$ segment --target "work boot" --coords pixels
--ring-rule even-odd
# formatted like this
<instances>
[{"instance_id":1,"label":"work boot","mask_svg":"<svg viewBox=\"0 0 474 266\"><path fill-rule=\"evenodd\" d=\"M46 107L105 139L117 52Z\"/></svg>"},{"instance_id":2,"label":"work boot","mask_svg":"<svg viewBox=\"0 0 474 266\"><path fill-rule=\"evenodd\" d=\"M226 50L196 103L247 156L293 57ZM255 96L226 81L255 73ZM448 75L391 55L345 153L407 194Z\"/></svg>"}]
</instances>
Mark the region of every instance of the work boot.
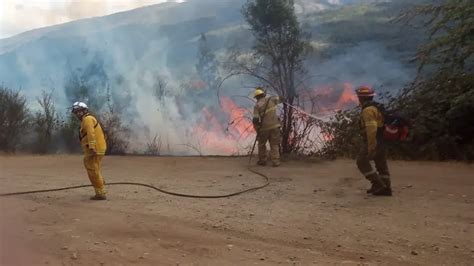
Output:
<instances>
[{"instance_id":1,"label":"work boot","mask_svg":"<svg viewBox=\"0 0 474 266\"><path fill-rule=\"evenodd\" d=\"M279 162L275 162L271 165L274 167L279 167L280 165L280 163Z\"/></svg>"},{"instance_id":2,"label":"work boot","mask_svg":"<svg viewBox=\"0 0 474 266\"><path fill-rule=\"evenodd\" d=\"M257 165L264 166L266 166L266 162L264 161L260 161L260 159L257 163Z\"/></svg>"},{"instance_id":3,"label":"work boot","mask_svg":"<svg viewBox=\"0 0 474 266\"><path fill-rule=\"evenodd\" d=\"M90 197L90 200L106 200L106 196L104 195L96 195L92 197Z\"/></svg>"},{"instance_id":4,"label":"work boot","mask_svg":"<svg viewBox=\"0 0 474 266\"><path fill-rule=\"evenodd\" d=\"M376 183L371 181L371 187L367 190L366 191L367 194L371 194L374 190L375 184Z\"/></svg>"},{"instance_id":5,"label":"work boot","mask_svg":"<svg viewBox=\"0 0 474 266\"><path fill-rule=\"evenodd\" d=\"M380 178L377 173L375 173L368 176L367 177L368 180L372 183L372 187L368 190L374 195L378 195L383 191L387 188L386 187Z\"/></svg>"},{"instance_id":6,"label":"work boot","mask_svg":"<svg viewBox=\"0 0 474 266\"><path fill-rule=\"evenodd\" d=\"M384 184L385 188L383 190L376 192L378 193L373 193L373 195L380 196L392 196L392 192L391 185L390 177L384 176L383 177L382 175L381 180Z\"/></svg>"}]
</instances>

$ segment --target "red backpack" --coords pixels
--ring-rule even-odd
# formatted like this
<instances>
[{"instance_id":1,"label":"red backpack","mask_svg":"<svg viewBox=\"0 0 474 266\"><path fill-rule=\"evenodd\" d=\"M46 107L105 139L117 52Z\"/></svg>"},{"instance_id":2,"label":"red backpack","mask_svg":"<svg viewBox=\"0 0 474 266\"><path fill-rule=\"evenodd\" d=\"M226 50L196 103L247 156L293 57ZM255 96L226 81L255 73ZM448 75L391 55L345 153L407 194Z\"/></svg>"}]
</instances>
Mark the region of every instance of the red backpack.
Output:
<instances>
[{"instance_id":1,"label":"red backpack","mask_svg":"<svg viewBox=\"0 0 474 266\"><path fill-rule=\"evenodd\" d=\"M384 118L383 135L383 139L389 141L394 142L398 141L400 142L407 141L408 139L411 125L410 125L409 121L402 116L386 111L385 107L381 104L375 102L371 102L364 105L364 108L371 106L375 106L382 114Z\"/></svg>"},{"instance_id":2,"label":"red backpack","mask_svg":"<svg viewBox=\"0 0 474 266\"><path fill-rule=\"evenodd\" d=\"M408 121L404 118L400 116L387 114L389 115L384 115L384 124L383 137L385 140L392 141L407 141L408 139L410 126Z\"/></svg>"}]
</instances>

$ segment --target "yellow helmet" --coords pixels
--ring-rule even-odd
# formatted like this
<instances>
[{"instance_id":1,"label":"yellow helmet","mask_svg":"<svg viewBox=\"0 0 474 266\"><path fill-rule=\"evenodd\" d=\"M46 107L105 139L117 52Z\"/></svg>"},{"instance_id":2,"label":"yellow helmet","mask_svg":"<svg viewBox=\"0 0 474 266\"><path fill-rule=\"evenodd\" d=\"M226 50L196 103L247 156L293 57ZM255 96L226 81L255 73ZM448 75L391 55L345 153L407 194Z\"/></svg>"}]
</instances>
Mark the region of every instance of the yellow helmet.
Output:
<instances>
[{"instance_id":1,"label":"yellow helmet","mask_svg":"<svg viewBox=\"0 0 474 266\"><path fill-rule=\"evenodd\" d=\"M259 97L257 96L263 95L265 94L265 90L264 92L263 88L259 87L257 87L254 93L254 98Z\"/></svg>"}]
</instances>

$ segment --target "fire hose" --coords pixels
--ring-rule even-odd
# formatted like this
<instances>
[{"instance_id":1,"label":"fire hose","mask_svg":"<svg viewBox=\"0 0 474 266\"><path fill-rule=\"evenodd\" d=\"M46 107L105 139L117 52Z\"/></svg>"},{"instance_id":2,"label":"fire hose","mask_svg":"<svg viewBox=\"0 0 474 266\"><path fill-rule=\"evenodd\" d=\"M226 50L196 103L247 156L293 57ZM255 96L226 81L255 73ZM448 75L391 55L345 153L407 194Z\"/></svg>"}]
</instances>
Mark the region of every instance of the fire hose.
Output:
<instances>
[{"instance_id":1,"label":"fire hose","mask_svg":"<svg viewBox=\"0 0 474 266\"><path fill-rule=\"evenodd\" d=\"M116 182L106 183L107 186L120 185L140 186L152 189L162 193L170 195L179 197L208 199L225 198L239 195L250 192L256 191L264 188L270 184L268 176L251 168L251 161L252 155L254 151L258 137L258 135L254 142L249 158L249 164L247 169L251 172L262 177L266 182L262 185L258 186L239 191L233 193L218 195L196 195L180 193L165 190L152 185L136 182ZM70 186L50 189L36 190L16 192L4 193L0 194L0 197L19 195L42 193L61 191L68 190L90 187L93 185L78 185L76 186ZM321 119L317 117L304 111L299 108L289 104L285 103L296 110L316 119ZM268 100L264 109L265 111L268 105ZM260 122L260 127L262 126L263 118Z\"/></svg>"},{"instance_id":2,"label":"fire hose","mask_svg":"<svg viewBox=\"0 0 474 266\"><path fill-rule=\"evenodd\" d=\"M306 115L317 120L321 120L323 119L322 117L318 117L301 109L301 108L295 106L288 103L283 103L297 111Z\"/></svg>"},{"instance_id":3,"label":"fire hose","mask_svg":"<svg viewBox=\"0 0 474 266\"><path fill-rule=\"evenodd\" d=\"M199 198L203 199L206 198L210 199L221 198L225 198L240 195L245 193L255 191L264 188L270 184L268 176L251 168L251 159L257 140L257 136L250 154L249 163L247 170L251 172L264 178L265 182L263 185L258 186L239 191L232 193L220 195L196 195L180 193L165 190L152 185L136 182L115 182L107 183L106 186L115 185L125 185L138 186L150 188L162 193L174 196L190 198ZM37 190L7 193L0 194L0 197L19 195L30 194L43 193L59 191L90 187L93 185L79 185L77 186L71 186L51 189ZM268 103L268 101L264 109L266 110Z\"/></svg>"},{"instance_id":4,"label":"fire hose","mask_svg":"<svg viewBox=\"0 0 474 266\"><path fill-rule=\"evenodd\" d=\"M106 183L106 186L117 185L126 185L146 187L157 191L166 194L174 196L190 198L199 198L203 199L207 198L209 199L224 198L235 196L265 188L266 186L270 185L268 176L262 173L255 170L249 165L247 169L251 172L262 177L266 182L262 185L258 186L239 191L233 193L218 195L196 195L180 193L165 190L152 185L136 182L116 182ZM77 186L71 186L58 188L39 190L33 190L27 191L6 193L0 194L0 197L19 195L31 194L52 192L59 191L75 189L81 188L92 187L92 185L79 185Z\"/></svg>"}]
</instances>

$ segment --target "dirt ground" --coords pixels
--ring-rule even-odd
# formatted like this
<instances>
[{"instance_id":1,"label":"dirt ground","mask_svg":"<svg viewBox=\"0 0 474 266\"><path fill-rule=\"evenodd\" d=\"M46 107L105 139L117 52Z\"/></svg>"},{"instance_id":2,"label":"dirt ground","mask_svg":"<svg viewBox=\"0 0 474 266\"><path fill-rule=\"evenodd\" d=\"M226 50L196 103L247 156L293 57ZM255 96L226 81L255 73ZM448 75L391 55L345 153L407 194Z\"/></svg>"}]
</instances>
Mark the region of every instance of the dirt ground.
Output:
<instances>
[{"instance_id":1,"label":"dirt ground","mask_svg":"<svg viewBox=\"0 0 474 266\"><path fill-rule=\"evenodd\" d=\"M262 190L234 197L221 199L194 199L169 196L146 188L126 186L109 186L108 201L89 201L93 188L1 198L1 226L0 265L279 265L474 265L474 166L459 163L391 162L394 191L394 197L368 197L365 192L368 184L359 174L352 161L339 160L330 162L284 162L281 168L262 167L258 168L269 176L271 184ZM105 157L103 173L108 182L131 181L152 184L164 189L185 193L213 195L235 191L264 183L262 178L248 171L246 158L213 158ZM88 183L80 156L0 156L0 193L50 188Z\"/></svg>"}]
</instances>

